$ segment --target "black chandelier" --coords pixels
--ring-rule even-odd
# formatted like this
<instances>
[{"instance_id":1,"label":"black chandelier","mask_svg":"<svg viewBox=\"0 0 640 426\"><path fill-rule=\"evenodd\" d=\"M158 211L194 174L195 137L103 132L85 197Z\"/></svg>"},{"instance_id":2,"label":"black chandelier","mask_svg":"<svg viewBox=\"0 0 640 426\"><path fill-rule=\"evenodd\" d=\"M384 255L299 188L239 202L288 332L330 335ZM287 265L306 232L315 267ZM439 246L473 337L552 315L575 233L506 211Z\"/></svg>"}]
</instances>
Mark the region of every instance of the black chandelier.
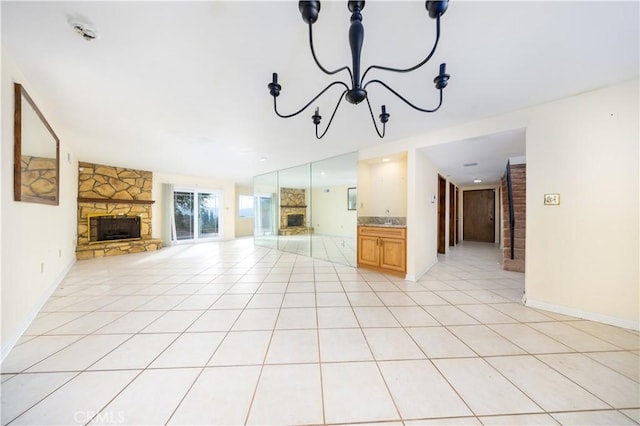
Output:
<instances>
[{"instance_id":1,"label":"black chandelier","mask_svg":"<svg viewBox=\"0 0 640 426\"><path fill-rule=\"evenodd\" d=\"M428 113L437 111L443 103L443 90L447 85L450 75L446 73L446 63L440 64L439 73L434 79L435 88L439 90L439 102L436 108L430 109L418 107L397 92L381 80L374 79L364 82L365 77L369 71L375 69L400 73L408 73L421 67L429 61L435 52L440 38L440 19L447 9L449 0L437 1L426 1L426 8L430 17L436 20L436 37L433 47L424 60L409 68L401 69L375 65L369 66L361 76L361 54L364 38L364 29L361 12L365 5L365 1L348 1L348 8L351 13L349 36L349 41L352 57L352 68L346 66L330 71L321 65L316 56L314 48L312 26L317 21L320 8L320 1L299 1L299 8L303 21L309 25L309 41L311 53L316 64L324 74L332 75L346 70L349 74L351 86L342 81L335 81L328 85L299 110L291 114L282 114L278 111L276 99L280 94L282 87L278 82L278 73L273 73L272 82L267 85L274 102L274 111L280 118L289 118L300 114L332 87L337 85L345 88L337 102L327 126L319 135L318 128L322 118L317 107L312 117L316 130L316 136L319 140L326 134L343 99L353 104L357 104L366 100L375 129L380 138L385 138L386 124L390 117L385 105L381 105L381 113L379 117L382 127L382 133L378 127L368 98L367 87L371 84L379 84L395 95L415 110Z\"/></svg>"}]
</instances>

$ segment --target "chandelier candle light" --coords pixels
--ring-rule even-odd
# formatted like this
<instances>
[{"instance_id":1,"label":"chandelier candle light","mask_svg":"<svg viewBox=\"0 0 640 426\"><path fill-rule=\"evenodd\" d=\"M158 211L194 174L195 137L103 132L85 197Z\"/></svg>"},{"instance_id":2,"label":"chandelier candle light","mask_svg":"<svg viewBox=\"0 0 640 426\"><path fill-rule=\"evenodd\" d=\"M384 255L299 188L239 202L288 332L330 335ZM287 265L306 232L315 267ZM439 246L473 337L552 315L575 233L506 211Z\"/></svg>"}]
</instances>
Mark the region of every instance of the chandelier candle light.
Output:
<instances>
[{"instance_id":1,"label":"chandelier candle light","mask_svg":"<svg viewBox=\"0 0 640 426\"><path fill-rule=\"evenodd\" d=\"M436 20L436 37L433 47L424 60L409 68L401 69L375 65L369 66L361 76L361 54L364 38L364 29L361 12L365 5L365 1L348 1L348 8L351 13L349 37L352 59L352 68L346 66L330 71L321 65L316 56L313 43L313 24L317 21L321 5L319 0L314 1L299 1L299 8L303 21L309 25L309 43L312 56L316 64L324 74L332 75L346 70L350 78L350 86L345 82L337 80L327 86L299 110L291 114L282 114L277 110L277 99L283 86L278 83L278 73L273 73L272 82L267 85L274 102L274 111L280 118L288 118L296 116L306 109L333 86L341 86L345 88L337 102L327 126L323 132L319 135L318 127L321 122L322 117L317 106L311 120L316 126L316 136L319 140L326 134L341 103L344 98L350 103L357 104L366 100L375 129L380 138L385 138L386 124L390 117L385 105L381 105L381 113L379 117L382 127L382 133L378 127L368 98L367 87L371 84L378 84L385 88L414 109L429 113L437 111L443 103L443 90L447 85L450 75L446 73L446 63L440 64L439 73L434 79L435 88L439 90L439 104L433 109L427 109L416 106L381 80L373 79L363 83L368 71L375 69L400 73L408 73L421 67L431 59L437 47L440 36L440 19L447 9L449 0L439 1L426 1L425 5L430 17Z\"/></svg>"}]
</instances>

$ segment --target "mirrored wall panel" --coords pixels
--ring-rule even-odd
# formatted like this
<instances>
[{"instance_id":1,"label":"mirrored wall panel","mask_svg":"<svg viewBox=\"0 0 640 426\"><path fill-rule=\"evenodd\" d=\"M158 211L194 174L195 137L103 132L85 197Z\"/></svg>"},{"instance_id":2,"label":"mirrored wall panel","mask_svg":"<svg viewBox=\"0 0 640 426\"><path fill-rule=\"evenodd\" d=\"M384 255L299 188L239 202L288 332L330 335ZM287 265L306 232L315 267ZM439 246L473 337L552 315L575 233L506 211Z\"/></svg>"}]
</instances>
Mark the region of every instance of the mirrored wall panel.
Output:
<instances>
[{"instance_id":1,"label":"mirrored wall panel","mask_svg":"<svg viewBox=\"0 0 640 426\"><path fill-rule=\"evenodd\" d=\"M256 245L277 249L278 245L277 237L278 235L278 185L278 176L277 172L273 172L266 174L254 177L254 240Z\"/></svg>"},{"instance_id":2,"label":"mirrored wall panel","mask_svg":"<svg viewBox=\"0 0 640 426\"><path fill-rule=\"evenodd\" d=\"M357 188L357 168L358 154L355 152L312 163L311 215L313 219L312 257L357 267L357 213L355 201L355 196Z\"/></svg>"},{"instance_id":3,"label":"mirrored wall panel","mask_svg":"<svg viewBox=\"0 0 640 426\"><path fill-rule=\"evenodd\" d=\"M310 201L310 164L299 166L279 171L278 180L280 204L279 213L278 248L283 251L294 253L311 257L311 235L314 231L311 226Z\"/></svg>"},{"instance_id":4,"label":"mirrored wall panel","mask_svg":"<svg viewBox=\"0 0 640 426\"><path fill-rule=\"evenodd\" d=\"M357 166L358 156L355 152L254 177L254 193L256 210L254 235L256 245L272 248L351 266L356 266L357 209Z\"/></svg>"}]
</instances>

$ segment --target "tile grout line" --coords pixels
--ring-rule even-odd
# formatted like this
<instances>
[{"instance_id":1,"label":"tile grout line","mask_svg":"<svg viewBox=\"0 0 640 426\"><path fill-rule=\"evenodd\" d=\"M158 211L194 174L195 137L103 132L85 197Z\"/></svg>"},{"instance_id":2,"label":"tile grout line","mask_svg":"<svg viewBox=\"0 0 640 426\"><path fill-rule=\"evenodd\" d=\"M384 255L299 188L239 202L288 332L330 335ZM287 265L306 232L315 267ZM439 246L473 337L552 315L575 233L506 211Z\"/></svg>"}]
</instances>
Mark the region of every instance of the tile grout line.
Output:
<instances>
[{"instance_id":1,"label":"tile grout line","mask_svg":"<svg viewBox=\"0 0 640 426\"><path fill-rule=\"evenodd\" d=\"M271 333L260 368L253 393L252 394L243 425L247 425L248 423L258 390L264 369L265 365L273 339L277 325L280 315L280 311L284 302L284 295L280 303L280 307L276 316ZM293 272L293 267L289 275L289 279L285 288L285 293L290 283L290 279ZM278 258L282 257L280 255ZM295 260L294 263L295 266Z\"/></svg>"}]
</instances>

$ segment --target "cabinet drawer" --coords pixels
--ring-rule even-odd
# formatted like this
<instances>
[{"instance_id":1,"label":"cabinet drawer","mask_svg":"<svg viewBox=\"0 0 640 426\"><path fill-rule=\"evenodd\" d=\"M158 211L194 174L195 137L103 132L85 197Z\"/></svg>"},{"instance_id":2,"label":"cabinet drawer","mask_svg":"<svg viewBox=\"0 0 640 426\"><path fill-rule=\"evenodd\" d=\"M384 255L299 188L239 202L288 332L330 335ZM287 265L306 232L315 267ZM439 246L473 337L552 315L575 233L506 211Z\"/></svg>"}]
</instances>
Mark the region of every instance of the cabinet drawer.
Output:
<instances>
[{"instance_id":1,"label":"cabinet drawer","mask_svg":"<svg viewBox=\"0 0 640 426\"><path fill-rule=\"evenodd\" d=\"M364 236L375 236L383 238L393 238L406 239L406 228L381 227L369 226L360 226L358 229L358 234Z\"/></svg>"}]
</instances>

